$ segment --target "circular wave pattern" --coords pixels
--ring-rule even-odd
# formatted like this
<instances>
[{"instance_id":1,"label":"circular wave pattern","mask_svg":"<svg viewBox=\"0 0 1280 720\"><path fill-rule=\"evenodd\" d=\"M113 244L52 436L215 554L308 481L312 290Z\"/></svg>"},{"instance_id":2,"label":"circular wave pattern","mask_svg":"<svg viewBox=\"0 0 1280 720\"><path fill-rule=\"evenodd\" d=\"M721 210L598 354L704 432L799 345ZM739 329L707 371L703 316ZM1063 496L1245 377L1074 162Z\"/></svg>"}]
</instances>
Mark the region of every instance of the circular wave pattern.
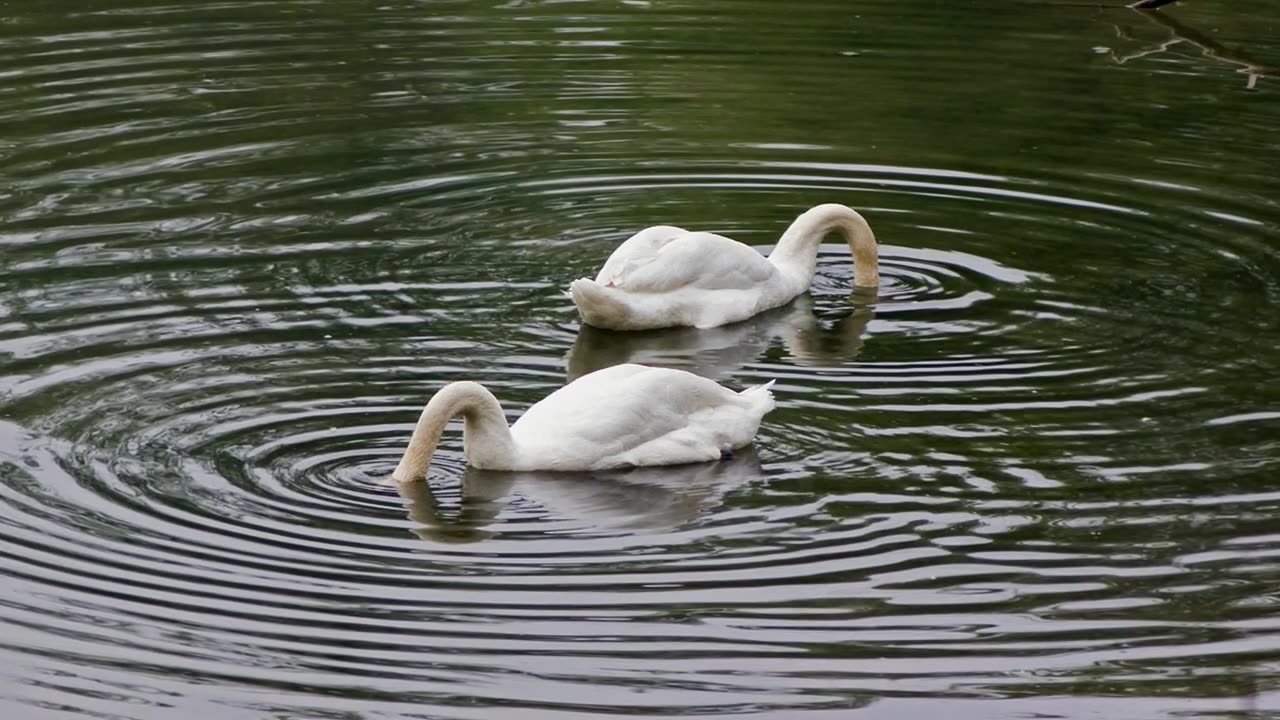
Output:
<instances>
[{"instance_id":1,"label":"circular wave pattern","mask_svg":"<svg viewBox=\"0 0 1280 720\"><path fill-rule=\"evenodd\" d=\"M950 146L915 148L885 130L883 154L826 116L809 120L822 143L773 142L801 135L767 99L743 105L734 129L716 120L741 92L726 85L751 59L705 38L719 26L700 14L625 2L608 12L520 3L448 14L392 5L362 16L324 4L268 2L249 7L145 5L75 15L66 26L32 9L0 52L15 78L0 115L13 186L0 198L0 564L7 579L0 596L0 707L16 716L286 716L491 717L496 707L545 718L608 714L841 717L851 709L902 718L942 698L975 717L1071 713L1070 696L1124 718L1228 712L1274 702L1275 582L1276 355L1256 347L1280 328L1263 308L1280 296L1280 256L1267 240L1280 216L1247 183L1222 187L1186 127L1163 148L1183 168L1176 184L1158 171L982 162ZM466 469L459 433L449 432L424 484L398 488L386 482L425 399L449 380L482 378L514 416L568 379L627 360L686 368L736 387L775 378L778 401L754 449L718 465L567 476ZM579 326L563 290L634 230L659 221L721 232L767 251L797 211L833 199L862 209L882 241L882 286L873 294L851 288L848 250L824 245L811 295L729 328L620 334ZM753 3L744 11L778 16L757 51L797 78L795 94L825 98L822 74L855 65L870 98L916 73L905 49L862 29L826 41L820 58L795 49L836 6L810 2L793 19ZM863 52L899 63L883 78L857 63ZM761 74L758 99L786 83L782 72ZM890 7L872 6L866 28L896 22ZM1215 81L1211 65L1183 68L1196 81ZM900 165L853 160L897 155L919 161ZM1133 62L1097 72L1141 74ZM1027 68L1060 81L1063 69Z\"/></svg>"}]
</instances>

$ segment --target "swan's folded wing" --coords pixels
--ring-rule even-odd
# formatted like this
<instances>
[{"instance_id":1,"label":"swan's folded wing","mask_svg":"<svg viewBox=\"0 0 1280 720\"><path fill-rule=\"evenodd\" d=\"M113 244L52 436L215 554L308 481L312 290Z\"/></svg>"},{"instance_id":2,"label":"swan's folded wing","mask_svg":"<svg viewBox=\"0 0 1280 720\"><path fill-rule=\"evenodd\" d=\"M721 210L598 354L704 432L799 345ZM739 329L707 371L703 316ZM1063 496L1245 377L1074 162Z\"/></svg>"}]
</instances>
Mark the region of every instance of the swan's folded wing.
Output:
<instances>
[{"instance_id":1,"label":"swan's folded wing","mask_svg":"<svg viewBox=\"0 0 1280 720\"><path fill-rule=\"evenodd\" d=\"M532 407L512 425L512 433L524 448L546 452L551 459L582 453L603 457L619 456L667 435L687 429L694 414L732 402L736 394L710 380L679 371L628 364L590 373L551 394Z\"/></svg>"},{"instance_id":2,"label":"swan's folded wing","mask_svg":"<svg viewBox=\"0 0 1280 720\"><path fill-rule=\"evenodd\" d=\"M667 292L684 288L694 288L706 290L751 289L766 281L776 272L772 264L755 249L725 237L710 233L696 232L680 235L664 245L650 257L626 267L613 285L628 292L647 293Z\"/></svg>"},{"instance_id":3,"label":"swan's folded wing","mask_svg":"<svg viewBox=\"0 0 1280 720\"><path fill-rule=\"evenodd\" d=\"M654 260L663 247L679 236L688 233L680 227L660 225L646 228L634 234L615 249L597 275L596 282L605 286L616 286L624 276L636 267L641 266Z\"/></svg>"}]
</instances>

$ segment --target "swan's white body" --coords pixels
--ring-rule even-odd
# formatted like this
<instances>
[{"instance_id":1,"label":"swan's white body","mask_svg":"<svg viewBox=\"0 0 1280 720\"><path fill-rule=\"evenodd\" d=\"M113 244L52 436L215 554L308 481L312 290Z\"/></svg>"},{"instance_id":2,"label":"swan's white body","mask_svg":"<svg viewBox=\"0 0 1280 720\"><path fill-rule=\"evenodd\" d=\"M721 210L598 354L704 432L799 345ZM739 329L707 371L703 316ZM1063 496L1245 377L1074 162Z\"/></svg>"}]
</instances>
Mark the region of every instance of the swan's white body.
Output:
<instances>
[{"instance_id":1,"label":"swan's white body","mask_svg":"<svg viewBox=\"0 0 1280 720\"><path fill-rule=\"evenodd\" d=\"M852 248L855 286L876 287L879 281L876 239L865 219L855 211L841 204L822 204L802 213L788 228L768 258L750 247L714 233L686 231L672 226L653 226L633 235L612 253L594 280L584 278L573 281L569 290L584 322L595 326L620 330L638 330L677 326L712 327L740 321L785 303L809 289L815 272L818 247L826 234L838 231Z\"/></svg>"},{"instance_id":2,"label":"swan's white body","mask_svg":"<svg viewBox=\"0 0 1280 720\"><path fill-rule=\"evenodd\" d=\"M682 371L626 363L585 375L536 403L509 428L498 400L478 382L455 382L444 387L427 403L393 478L402 483L422 478L447 422L456 415L464 416L464 449L468 464L481 469L526 471L537 470L577 471L701 462L720 459L722 451L746 446L753 440L763 416L775 406L768 384L735 392L710 380Z\"/></svg>"}]
</instances>

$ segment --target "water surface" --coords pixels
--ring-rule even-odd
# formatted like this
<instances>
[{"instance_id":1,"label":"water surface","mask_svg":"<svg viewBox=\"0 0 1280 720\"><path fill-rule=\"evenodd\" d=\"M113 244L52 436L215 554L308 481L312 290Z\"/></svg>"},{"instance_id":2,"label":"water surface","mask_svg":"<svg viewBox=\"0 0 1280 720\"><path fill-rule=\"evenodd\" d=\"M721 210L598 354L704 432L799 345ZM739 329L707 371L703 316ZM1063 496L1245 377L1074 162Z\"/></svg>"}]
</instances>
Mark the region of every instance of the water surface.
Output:
<instances>
[{"instance_id":1,"label":"water surface","mask_svg":"<svg viewBox=\"0 0 1280 720\"><path fill-rule=\"evenodd\" d=\"M1280 711L1280 432L1280 209L1276 189L1280 30L1270 4L1201 2L1146 15L1121 8L1037 3L805 2L129 2L94 9L9 2L0 48L0 702L5 718L188 718L799 717L923 718L944 705L955 717L1215 717ZM723 464L575 477L466 470L458 432L448 434L426 483L398 490L385 484L424 401L446 381L481 378L514 416L570 378L625 360L687 368L735 387L775 379L778 402L753 449ZM623 335L580 327L563 290L636 229L659 222L721 232L767 250L798 212L823 201L860 208L883 243L882 287L876 295L852 292L846 248L824 245L813 295L739 326Z\"/></svg>"}]
</instances>

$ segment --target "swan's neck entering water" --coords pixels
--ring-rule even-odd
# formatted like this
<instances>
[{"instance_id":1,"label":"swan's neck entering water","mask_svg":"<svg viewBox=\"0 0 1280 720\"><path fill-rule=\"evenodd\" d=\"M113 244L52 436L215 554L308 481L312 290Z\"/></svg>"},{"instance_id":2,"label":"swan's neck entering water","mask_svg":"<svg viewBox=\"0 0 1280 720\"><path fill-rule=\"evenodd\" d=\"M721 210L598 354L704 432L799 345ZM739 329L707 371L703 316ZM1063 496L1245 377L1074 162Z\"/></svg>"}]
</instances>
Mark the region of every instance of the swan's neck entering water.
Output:
<instances>
[{"instance_id":1,"label":"swan's neck entering water","mask_svg":"<svg viewBox=\"0 0 1280 720\"><path fill-rule=\"evenodd\" d=\"M859 213L843 205L833 203L815 206L798 217L786 231L768 258L780 270L788 282L802 288L799 293L810 286L816 269L817 252L823 238L831 232L839 233L850 246L854 268L854 285L862 287L876 287L879 283L877 242L869 225Z\"/></svg>"},{"instance_id":2,"label":"swan's neck entering water","mask_svg":"<svg viewBox=\"0 0 1280 720\"><path fill-rule=\"evenodd\" d=\"M478 468L507 469L514 463L515 447L502 408L495 397L480 384L472 382L455 382L444 387L432 397L421 414L407 448L392 478L399 482L409 482L423 477L447 423L455 416L464 416L464 449L468 463Z\"/></svg>"}]
</instances>

